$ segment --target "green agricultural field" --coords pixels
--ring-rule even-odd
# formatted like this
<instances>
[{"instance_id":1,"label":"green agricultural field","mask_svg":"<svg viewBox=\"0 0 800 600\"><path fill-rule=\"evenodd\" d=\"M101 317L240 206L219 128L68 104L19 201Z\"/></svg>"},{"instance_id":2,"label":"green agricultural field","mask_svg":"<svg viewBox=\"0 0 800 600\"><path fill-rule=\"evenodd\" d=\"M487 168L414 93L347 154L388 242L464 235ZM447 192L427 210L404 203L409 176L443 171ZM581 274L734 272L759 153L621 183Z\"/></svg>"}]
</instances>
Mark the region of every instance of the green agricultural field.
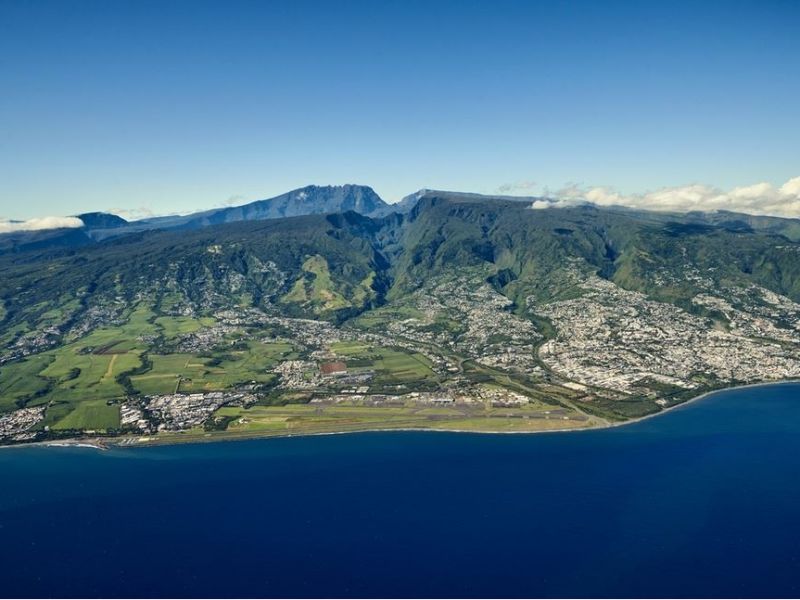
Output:
<instances>
[{"instance_id":1,"label":"green agricultural field","mask_svg":"<svg viewBox=\"0 0 800 600\"><path fill-rule=\"evenodd\" d=\"M77 308L79 308L79 304L76 300L71 303L55 307L43 313L38 320L36 326L38 330L49 326L63 322L66 316L74 313Z\"/></svg>"},{"instance_id":2,"label":"green agricultural field","mask_svg":"<svg viewBox=\"0 0 800 600\"><path fill-rule=\"evenodd\" d=\"M102 354L123 353L131 351L144 351L146 346L133 337L122 328L105 328L96 330L72 345L74 349L87 351Z\"/></svg>"},{"instance_id":3,"label":"green agricultural field","mask_svg":"<svg viewBox=\"0 0 800 600\"><path fill-rule=\"evenodd\" d=\"M251 341L245 350L237 350L211 357L188 354L149 355L153 365L151 369L143 374L132 376L131 381L135 389L141 393L147 395L174 393L177 389L183 393L223 390L238 384L254 381L258 383L268 383L274 380L275 376L268 372L277 362L294 356L294 351L291 345L284 343L275 343L265 344Z\"/></svg>"},{"instance_id":4,"label":"green agricultural field","mask_svg":"<svg viewBox=\"0 0 800 600\"><path fill-rule=\"evenodd\" d=\"M144 374L131 376L131 382L134 388L139 392L146 395L153 395L174 393L177 388L179 378L190 379L201 379L206 368L204 359L191 354L152 355L148 357L152 364L152 368Z\"/></svg>"},{"instance_id":5,"label":"green agricultural field","mask_svg":"<svg viewBox=\"0 0 800 600\"><path fill-rule=\"evenodd\" d=\"M330 350L341 356L356 356L369 353L371 347L367 344L361 342L349 341L337 342L330 345Z\"/></svg>"},{"instance_id":6,"label":"green agricultural field","mask_svg":"<svg viewBox=\"0 0 800 600\"><path fill-rule=\"evenodd\" d=\"M78 354L74 347L66 346L53 353L54 359L39 375L55 380L55 384L51 392L34 403L38 404L54 399L60 402L77 403L93 399L104 400L124 396L124 389L116 382L116 376L139 366L141 362L139 354L132 352L121 354Z\"/></svg>"},{"instance_id":7,"label":"green agricultural field","mask_svg":"<svg viewBox=\"0 0 800 600\"><path fill-rule=\"evenodd\" d=\"M411 382L434 377L430 362L423 354L413 353L385 348L377 348L376 353L380 355L380 359L374 362L375 369L378 373L377 382L389 383L396 382Z\"/></svg>"},{"instance_id":8,"label":"green agricultural field","mask_svg":"<svg viewBox=\"0 0 800 600\"><path fill-rule=\"evenodd\" d=\"M19 362L8 364L0 368L0 412L5 412L18 408L15 401L32 398L37 394L44 392L48 388L49 382L44 378L39 376L40 372L46 368L53 360L51 355L36 355Z\"/></svg>"},{"instance_id":9,"label":"green agricultural field","mask_svg":"<svg viewBox=\"0 0 800 600\"><path fill-rule=\"evenodd\" d=\"M198 318L184 317L163 316L155 319L155 323L163 330L164 337L168 339L173 339L181 335L193 333L203 328L213 326L216 322L213 318L207 317Z\"/></svg>"},{"instance_id":10,"label":"green agricultural field","mask_svg":"<svg viewBox=\"0 0 800 600\"><path fill-rule=\"evenodd\" d=\"M391 384L417 382L436 377L435 376L429 359L420 353L413 353L400 349L381 347L374 347L358 342L339 342L330 345L331 350L359 368L363 368L375 370L377 375L374 383L383 384Z\"/></svg>"},{"instance_id":11,"label":"green agricultural field","mask_svg":"<svg viewBox=\"0 0 800 600\"><path fill-rule=\"evenodd\" d=\"M141 366L141 353L147 350L147 344L138 339L142 334L156 334L156 326L151 322L155 315L146 305L140 304L131 311L127 322L121 326L100 328L79 340L61 347L4 367L0 371L0 410L10 410L17 399L28 399L31 405L53 404L48 410L47 424L52 424L83 402L98 400L103 401L124 396L125 390L115 381L119 375Z\"/></svg>"},{"instance_id":12,"label":"green agricultural field","mask_svg":"<svg viewBox=\"0 0 800 600\"><path fill-rule=\"evenodd\" d=\"M367 329L384 325L388 322L403 320L411 318L421 318L424 316L420 311L413 307L409 307L393 303L393 304L377 308L360 315L353 322L356 326Z\"/></svg>"},{"instance_id":13,"label":"green agricultural field","mask_svg":"<svg viewBox=\"0 0 800 600\"><path fill-rule=\"evenodd\" d=\"M54 424L52 428L58 430L71 429L102 430L113 429L118 428L120 423L119 412L119 406L115 405L109 405L103 400L84 401L79 404L63 418Z\"/></svg>"},{"instance_id":14,"label":"green agricultural field","mask_svg":"<svg viewBox=\"0 0 800 600\"><path fill-rule=\"evenodd\" d=\"M141 365L140 355L147 347L135 339L139 331L146 326L153 327L147 321L149 310L138 309L132 312L131 320L123 326L99 329L79 341L37 356L38 377L31 378L31 382L48 380L52 383L49 392L32 400L31 405L39 405L52 402L73 405L92 400L106 400L124 396L125 391L116 381L117 376Z\"/></svg>"},{"instance_id":15,"label":"green agricultural field","mask_svg":"<svg viewBox=\"0 0 800 600\"><path fill-rule=\"evenodd\" d=\"M152 322L156 316L147 305L140 303L129 313L127 322L122 325L114 327L105 327L97 329L88 335L74 342L68 346L79 350L85 350L89 349L95 352L120 353L135 351L140 353L148 350L148 345L137 338L144 336L157 334L159 330Z\"/></svg>"}]
</instances>

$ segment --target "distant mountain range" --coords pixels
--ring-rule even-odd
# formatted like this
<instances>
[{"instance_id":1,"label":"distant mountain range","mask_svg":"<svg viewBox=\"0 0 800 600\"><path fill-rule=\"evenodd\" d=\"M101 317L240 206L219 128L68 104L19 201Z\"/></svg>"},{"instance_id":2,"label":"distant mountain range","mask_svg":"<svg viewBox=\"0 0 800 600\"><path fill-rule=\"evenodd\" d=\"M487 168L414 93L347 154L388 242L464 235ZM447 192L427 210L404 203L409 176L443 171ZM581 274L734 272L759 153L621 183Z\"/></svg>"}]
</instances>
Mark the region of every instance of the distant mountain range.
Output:
<instances>
[{"instance_id":1,"label":"distant mountain range","mask_svg":"<svg viewBox=\"0 0 800 600\"><path fill-rule=\"evenodd\" d=\"M0 440L28 441L88 430L151 432L159 428L228 427L230 415L187 411L201 421L176 420L153 406L153 395L173 393L175 402L194 402L189 392L247 393L264 406L311 402L312 393L329 403L366 386L378 404L400 394L402 406L418 406L418 393L470 398L486 394L517 394L496 400L505 412L521 395L563 412L559 420L573 427L641 416L722 386L800 377L800 220L752 216L725 212L674 214L586 204L557 207L537 200L422 190L391 206L381 200L370 187L309 187L260 202L184 216L130 222L101 212L81 215L84 228L0 235L0 420ZM320 380L316 374L329 361L356 369L355 379ZM507 425L535 429L550 418L546 414ZM477 426L456 410L453 428ZM486 412L473 406L468 414L484 419ZM385 426L383 417L358 427ZM439 415L425 426L440 427ZM209 412L220 407L211 395Z\"/></svg>"},{"instance_id":2,"label":"distant mountain range","mask_svg":"<svg viewBox=\"0 0 800 600\"><path fill-rule=\"evenodd\" d=\"M221 224L248 221L258 221L308 215L343 213L349 211L373 218L384 217L393 213L404 214L412 210L422 198L430 197L466 202L508 202L533 204L547 199L540 197L492 195L423 189L407 196L395 204L386 203L370 186L348 184L340 186L306 186L269 199L255 201L244 205L220 208L184 215L175 215L128 221L114 214L95 212L76 215L85 225L80 228L12 232L0 234L0 254L22 251L80 247L131 234L155 230L194 230ZM683 215L657 213L621 207L607 209L632 214L649 214L658 221L673 218L692 223L733 228L738 226L787 236L794 240L800 240L800 220L749 215L722 211L711 213L694 212Z\"/></svg>"},{"instance_id":3,"label":"distant mountain range","mask_svg":"<svg viewBox=\"0 0 800 600\"><path fill-rule=\"evenodd\" d=\"M420 282L453 270L485 263L495 271L493 285L516 302L527 296L552 293L545 282L568 261L580 259L619 284L651 294L663 293L663 286L653 285L650 275L656 263L682 281L684 264L700 264L726 274L723 282L756 283L800 301L800 220L720 212L678 214L589 205L531 210L529 204L538 198L509 198L423 189L394 205L386 204L369 186L304 187L269 200L183 216L128 222L116 216L100 213L80 214L84 228L8 234L0 236L1 264L74 264L55 284L61 288L69 278L78 289L86 276L94 279L110 269L123 278L140 277L150 279L178 259L183 266L179 276L188 278L176 285L194 289L195 265L207 269L208 248L220 244L218 257L225 256L229 266L248 277L253 274L238 262L254 255L258 261L272 260L293 277L301 275L304 257L320 255L329 261L331 283L347 308L343 315L417 288ZM335 316L328 308L300 301L305 314ZM256 298L271 294L254 280L252 294ZM687 302L697 290L690 285L691 292L680 292ZM137 294L139 284L127 287L126 293ZM202 275L209 286L217 273ZM225 283L221 280L216 293L225 294ZM283 299L286 306L295 304L290 294ZM691 246L694 256L681 262ZM369 278L369 293L360 287ZM6 296L17 296L12 289L4 289Z\"/></svg>"},{"instance_id":4,"label":"distant mountain range","mask_svg":"<svg viewBox=\"0 0 800 600\"><path fill-rule=\"evenodd\" d=\"M359 185L327 186L309 185L269 199L256 201L240 206L227 207L179 216L164 216L132 221L128 221L116 215L97 212L75 215L85 223L82 228L35 231L22 231L0 234L0 253L49 248L78 247L129 234L153 230L192 230L220 224L244 221L256 221L306 215L339 213L353 211L363 215L376 217L407 209L409 202L391 205L382 200L371 187Z\"/></svg>"},{"instance_id":5,"label":"distant mountain range","mask_svg":"<svg viewBox=\"0 0 800 600\"><path fill-rule=\"evenodd\" d=\"M352 211L368 216L381 216L391 211L390 205L383 201L371 187L359 185L327 186L319 186L311 185L291 191L270 199L256 201L240 206L226 207L183 216L162 217L137 221L135 225L161 229L192 229L225 223L273 219L305 215L337 213Z\"/></svg>"}]
</instances>

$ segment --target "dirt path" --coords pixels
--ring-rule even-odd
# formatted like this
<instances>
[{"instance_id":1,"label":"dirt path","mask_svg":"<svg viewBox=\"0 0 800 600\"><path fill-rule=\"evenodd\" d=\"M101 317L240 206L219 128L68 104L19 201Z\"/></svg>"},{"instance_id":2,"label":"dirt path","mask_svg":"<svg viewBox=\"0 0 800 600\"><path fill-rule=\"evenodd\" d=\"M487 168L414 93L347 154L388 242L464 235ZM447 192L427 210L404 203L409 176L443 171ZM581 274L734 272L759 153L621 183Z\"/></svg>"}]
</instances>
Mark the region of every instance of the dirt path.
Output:
<instances>
[{"instance_id":1,"label":"dirt path","mask_svg":"<svg viewBox=\"0 0 800 600\"><path fill-rule=\"evenodd\" d=\"M113 375L113 368L118 356L118 354L113 354L108 366L107 370L104 376L104 378L111 378Z\"/></svg>"}]
</instances>

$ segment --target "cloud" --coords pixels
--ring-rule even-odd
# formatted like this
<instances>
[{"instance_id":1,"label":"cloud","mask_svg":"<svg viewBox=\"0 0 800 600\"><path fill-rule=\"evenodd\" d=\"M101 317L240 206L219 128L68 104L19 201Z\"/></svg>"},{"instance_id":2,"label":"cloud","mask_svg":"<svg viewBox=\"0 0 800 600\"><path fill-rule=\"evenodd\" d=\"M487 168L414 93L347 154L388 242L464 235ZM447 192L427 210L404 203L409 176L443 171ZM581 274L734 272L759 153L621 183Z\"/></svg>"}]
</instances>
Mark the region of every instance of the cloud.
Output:
<instances>
[{"instance_id":1,"label":"cloud","mask_svg":"<svg viewBox=\"0 0 800 600\"><path fill-rule=\"evenodd\" d=\"M236 206L243 204L246 200L245 196L240 194L236 194L228 197L228 199L218 204L217 206L223 208L231 207Z\"/></svg>"},{"instance_id":2,"label":"cloud","mask_svg":"<svg viewBox=\"0 0 800 600\"><path fill-rule=\"evenodd\" d=\"M532 208L545 208L551 206L568 206L586 202L601 206L623 206L648 210L682 212L696 211L711 212L723 210L758 215L764 215L800 218L800 177L794 177L776 189L771 183L762 182L747 186L737 187L727 191L709 185L699 184L664 188L650 192L626 195L607 187L586 187L571 185L557 191L549 200L535 203Z\"/></svg>"},{"instance_id":3,"label":"cloud","mask_svg":"<svg viewBox=\"0 0 800 600\"><path fill-rule=\"evenodd\" d=\"M7 233L19 231L33 231L64 228L77 228L81 227L85 224L77 217L65 217L50 216L35 218L25 221L0 220L0 233Z\"/></svg>"},{"instance_id":4,"label":"cloud","mask_svg":"<svg viewBox=\"0 0 800 600\"><path fill-rule=\"evenodd\" d=\"M497 192L503 194L512 194L516 192L529 192L537 187L538 185L535 181L527 180L507 183L501 185L497 188Z\"/></svg>"},{"instance_id":5,"label":"cloud","mask_svg":"<svg viewBox=\"0 0 800 600\"><path fill-rule=\"evenodd\" d=\"M154 212L148 206L142 206L130 209L122 208L109 208L106 212L117 215L130 221L131 220L144 219L156 216Z\"/></svg>"}]
</instances>

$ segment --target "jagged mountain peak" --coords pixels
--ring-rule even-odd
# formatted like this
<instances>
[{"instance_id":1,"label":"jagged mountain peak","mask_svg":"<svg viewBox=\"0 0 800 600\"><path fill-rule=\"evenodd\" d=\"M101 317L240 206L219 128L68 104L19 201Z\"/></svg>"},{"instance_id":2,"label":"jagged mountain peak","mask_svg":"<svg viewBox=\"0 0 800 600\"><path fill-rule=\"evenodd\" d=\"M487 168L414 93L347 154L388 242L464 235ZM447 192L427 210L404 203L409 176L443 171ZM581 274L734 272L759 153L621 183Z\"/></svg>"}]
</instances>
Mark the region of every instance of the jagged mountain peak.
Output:
<instances>
[{"instance_id":1,"label":"jagged mountain peak","mask_svg":"<svg viewBox=\"0 0 800 600\"><path fill-rule=\"evenodd\" d=\"M128 221L121 217L112 213L100 212L89 212L76 215L84 224L84 227L92 229L99 228L113 228L122 227L128 224Z\"/></svg>"},{"instance_id":2,"label":"jagged mountain peak","mask_svg":"<svg viewBox=\"0 0 800 600\"><path fill-rule=\"evenodd\" d=\"M347 184L335 186L325 186L311 185L293 190L272 198L253 202L240 206L223 208L191 216L185 225L191 227L239 221L271 219L314 214L340 213L350 210L366 215L377 215L385 213L388 206L370 186Z\"/></svg>"}]
</instances>

